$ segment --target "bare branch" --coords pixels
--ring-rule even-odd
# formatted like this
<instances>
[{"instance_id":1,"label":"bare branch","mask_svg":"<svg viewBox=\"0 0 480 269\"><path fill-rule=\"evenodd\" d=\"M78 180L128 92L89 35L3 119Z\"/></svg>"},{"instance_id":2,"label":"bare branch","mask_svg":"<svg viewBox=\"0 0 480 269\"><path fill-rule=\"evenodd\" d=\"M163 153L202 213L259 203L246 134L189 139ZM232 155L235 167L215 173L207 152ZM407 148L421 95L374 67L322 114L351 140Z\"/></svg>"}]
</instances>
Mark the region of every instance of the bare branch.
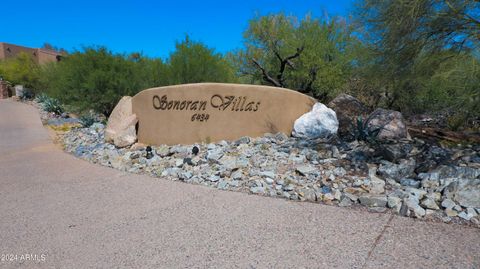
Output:
<instances>
[{"instance_id":1,"label":"bare branch","mask_svg":"<svg viewBox=\"0 0 480 269\"><path fill-rule=\"evenodd\" d=\"M252 62L262 71L263 79L268 82L272 84L277 87L283 87L282 84L270 76L266 70L260 65L256 59L252 59Z\"/></svg>"},{"instance_id":2,"label":"bare branch","mask_svg":"<svg viewBox=\"0 0 480 269\"><path fill-rule=\"evenodd\" d=\"M284 88L284 78L283 76L287 65L293 68L293 65L291 61L292 60L300 56L304 49L304 46L303 46L299 48L298 47L295 54L285 57L287 58L282 58L277 50L275 48L274 51L275 55L276 55L280 62L280 67L279 71L277 75L277 79Z\"/></svg>"}]
</instances>

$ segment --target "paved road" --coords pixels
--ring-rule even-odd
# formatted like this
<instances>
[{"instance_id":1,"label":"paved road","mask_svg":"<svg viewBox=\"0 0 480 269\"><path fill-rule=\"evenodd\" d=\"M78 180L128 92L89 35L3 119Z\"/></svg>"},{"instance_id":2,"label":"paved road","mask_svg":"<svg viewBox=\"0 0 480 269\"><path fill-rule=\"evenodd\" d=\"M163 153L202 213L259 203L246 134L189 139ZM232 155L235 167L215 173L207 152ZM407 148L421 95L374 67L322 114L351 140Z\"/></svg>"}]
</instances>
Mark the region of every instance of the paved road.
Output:
<instances>
[{"instance_id":1,"label":"paved road","mask_svg":"<svg viewBox=\"0 0 480 269\"><path fill-rule=\"evenodd\" d=\"M271 198L217 190L209 188L130 174L91 164L64 153L52 144L33 107L11 101L0 100L0 255L17 254L17 261L0 261L0 268L480 268L480 233L478 229L452 225L430 223L394 216L308 203L300 203ZM37 255L37 260L46 259L42 262L22 259L22 254Z\"/></svg>"}]
</instances>

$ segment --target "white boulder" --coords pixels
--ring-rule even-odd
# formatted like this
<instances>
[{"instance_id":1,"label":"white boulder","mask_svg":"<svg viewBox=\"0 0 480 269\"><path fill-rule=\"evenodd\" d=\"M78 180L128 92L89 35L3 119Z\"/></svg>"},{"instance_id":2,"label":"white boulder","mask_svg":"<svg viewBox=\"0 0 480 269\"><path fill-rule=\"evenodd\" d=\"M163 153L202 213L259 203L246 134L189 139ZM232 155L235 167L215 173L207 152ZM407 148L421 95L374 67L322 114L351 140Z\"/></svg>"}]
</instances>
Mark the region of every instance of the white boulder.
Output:
<instances>
[{"instance_id":1,"label":"white boulder","mask_svg":"<svg viewBox=\"0 0 480 269\"><path fill-rule=\"evenodd\" d=\"M326 138L331 136L337 134L339 123L335 112L321 103L316 103L313 107L311 111L303 115L295 121L293 130L292 135L296 137L310 139Z\"/></svg>"}]
</instances>

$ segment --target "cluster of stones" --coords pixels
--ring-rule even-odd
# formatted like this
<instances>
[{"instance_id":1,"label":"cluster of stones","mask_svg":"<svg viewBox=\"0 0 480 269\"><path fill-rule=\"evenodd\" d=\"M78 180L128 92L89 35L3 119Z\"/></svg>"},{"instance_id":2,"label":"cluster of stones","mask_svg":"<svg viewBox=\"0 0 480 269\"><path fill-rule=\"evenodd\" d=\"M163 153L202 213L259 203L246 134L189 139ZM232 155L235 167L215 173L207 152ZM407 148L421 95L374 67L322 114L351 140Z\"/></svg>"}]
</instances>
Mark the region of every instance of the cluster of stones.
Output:
<instances>
[{"instance_id":1,"label":"cluster of stones","mask_svg":"<svg viewBox=\"0 0 480 269\"><path fill-rule=\"evenodd\" d=\"M105 126L97 123L88 128L75 128L64 135L64 144L66 151L91 162L133 173L139 173L227 190L246 192L267 196L282 197L292 200L316 202L344 206L364 205L373 211L380 212L390 210L398 214L418 218L430 218L449 222L480 223L480 146L451 149L431 145L417 139L411 139L374 145L356 141L351 142L316 140L289 137L282 133L270 134L257 138L244 137L236 141L194 145L150 146L135 144L129 147L120 148L105 142Z\"/></svg>"}]
</instances>

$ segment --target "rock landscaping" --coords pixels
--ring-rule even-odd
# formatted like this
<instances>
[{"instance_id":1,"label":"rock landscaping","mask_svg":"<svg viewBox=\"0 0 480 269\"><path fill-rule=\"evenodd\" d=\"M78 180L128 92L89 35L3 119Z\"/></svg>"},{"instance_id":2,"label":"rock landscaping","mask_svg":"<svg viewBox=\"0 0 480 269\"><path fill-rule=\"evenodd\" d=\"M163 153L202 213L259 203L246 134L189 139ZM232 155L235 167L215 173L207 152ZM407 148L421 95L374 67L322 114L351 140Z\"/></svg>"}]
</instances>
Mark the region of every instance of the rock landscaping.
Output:
<instances>
[{"instance_id":1,"label":"rock landscaping","mask_svg":"<svg viewBox=\"0 0 480 269\"><path fill-rule=\"evenodd\" d=\"M318 139L311 139L324 131L320 130L315 134L306 134L299 137L290 137L283 133L269 134L257 138L245 137L229 142L205 143L190 145L150 146L137 143L127 147L118 147L105 141L105 125L97 122L86 128L76 125L63 135L63 143L66 151L87 161L132 173L140 173L171 180L203 185L224 190L237 191L298 201L303 201L348 207L363 207L374 212L390 211L399 215L422 219L468 224L480 227L480 145L445 147L425 142L419 139L407 137L401 113L378 109L372 114L376 121L383 121L389 128L377 143L354 140L350 142L343 141L334 136ZM42 112L43 121L48 124L54 120L59 121L58 117ZM338 122L330 123L338 129Z\"/></svg>"}]
</instances>

